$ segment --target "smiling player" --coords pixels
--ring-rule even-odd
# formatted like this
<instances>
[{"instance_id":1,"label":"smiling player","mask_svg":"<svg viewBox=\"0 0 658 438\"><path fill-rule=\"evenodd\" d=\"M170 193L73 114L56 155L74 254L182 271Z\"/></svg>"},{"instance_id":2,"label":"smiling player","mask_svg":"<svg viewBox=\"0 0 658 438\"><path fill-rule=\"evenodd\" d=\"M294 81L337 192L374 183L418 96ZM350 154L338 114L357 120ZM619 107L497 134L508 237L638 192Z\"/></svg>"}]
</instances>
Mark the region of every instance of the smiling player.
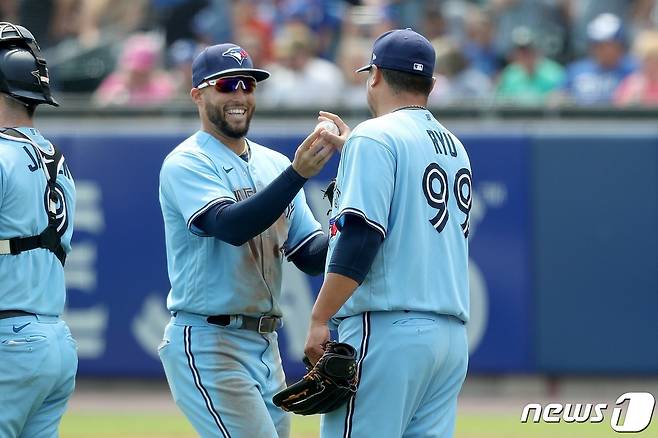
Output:
<instances>
[{"instance_id":1,"label":"smiling player","mask_svg":"<svg viewBox=\"0 0 658 438\"><path fill-rule=\"evenodd\" d=\"M232 43L207 47L193 62L191 97L198 108L203 128L175 148L164 161L160 176L160 201L164 220L169 276L172 287L166 303L172 315L159 351L174 399L202 437L288 437L289 417L271 402L272 394L286 387L275 333L282 317L280 302L282 264L284 255L306 273L316 276L323 271L327 249L327 239L306 203L302 187L307 179L317 174L333 154L333 148L318 145L319 131L314 131L298 148L292 163L284 156L245 138L256 105L254 93L258 82L270 77L268 72L254 68L246 51Z\"/></svg>"}]
</instances>

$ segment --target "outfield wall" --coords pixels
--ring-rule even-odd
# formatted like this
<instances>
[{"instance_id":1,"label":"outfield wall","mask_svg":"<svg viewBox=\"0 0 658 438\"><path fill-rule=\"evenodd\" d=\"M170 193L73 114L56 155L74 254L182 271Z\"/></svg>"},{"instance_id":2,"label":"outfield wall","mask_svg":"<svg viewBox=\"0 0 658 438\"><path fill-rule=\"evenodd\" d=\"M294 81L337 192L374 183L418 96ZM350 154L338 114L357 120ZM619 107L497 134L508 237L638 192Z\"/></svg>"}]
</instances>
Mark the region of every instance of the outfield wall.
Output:
<instances>
[{"instance_id":1,"label":"outfield wall","mask_svg":"<svg viewBox=\"0 0 658 438\"><path fill-rule=\"evenodd\" d=\"M474 202L471 218L471 287L473 320L469 328L471 347L470 370L474 373L551 373L658 374L658 318L654 317L658 304L658 134L652 129L615 129L604 123L597 129L588 124L567 128L543 123L530 127L492 121L473 127L467 121L453 125L469 151L473 172ZM72 131L60 123L46 124L43 130L63 149L76 180L78 196L74 250L67 262L68 307L66 317L79 344L80 376L159 376L163 374L156 352L168 316L164 303L168 288L162 221L157 198L158 171L165 154L194 129L191 123L160 129L144 123L138 131L131 122L108 125L95 121L95 128ZM299 375L308 313L320 284L287 264L284 275L284 307L288 316L280 335L284 366L291 377ZM292 156L306 128L284 123L272 123L254 131L253 139ZM315 216L325 225L328 206L320 190L335 173L338 160L334 158L319 176L306 185L307 195Z\"/></svg>"}]
</instances>

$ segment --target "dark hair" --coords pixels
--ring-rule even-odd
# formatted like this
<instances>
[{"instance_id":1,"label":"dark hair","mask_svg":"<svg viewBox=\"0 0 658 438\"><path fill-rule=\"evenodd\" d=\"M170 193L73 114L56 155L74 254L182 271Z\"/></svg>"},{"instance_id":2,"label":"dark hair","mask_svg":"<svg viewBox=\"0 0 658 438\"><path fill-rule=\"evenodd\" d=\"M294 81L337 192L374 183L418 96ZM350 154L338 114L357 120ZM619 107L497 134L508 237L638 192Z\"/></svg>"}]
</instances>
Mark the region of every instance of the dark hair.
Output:
<instances>
[{"instance_id":1,"label":"dark hair","mask_svg":"<svg viewBox=\"0 0 658 438\"><path fill-rule=\"evenodd\" d=\"M432 90L433 84L433 78L388 69L380 68L380 70L384 79L394 92L403 92L423 95L428 96Z\"/></svg>"}]
</instances>

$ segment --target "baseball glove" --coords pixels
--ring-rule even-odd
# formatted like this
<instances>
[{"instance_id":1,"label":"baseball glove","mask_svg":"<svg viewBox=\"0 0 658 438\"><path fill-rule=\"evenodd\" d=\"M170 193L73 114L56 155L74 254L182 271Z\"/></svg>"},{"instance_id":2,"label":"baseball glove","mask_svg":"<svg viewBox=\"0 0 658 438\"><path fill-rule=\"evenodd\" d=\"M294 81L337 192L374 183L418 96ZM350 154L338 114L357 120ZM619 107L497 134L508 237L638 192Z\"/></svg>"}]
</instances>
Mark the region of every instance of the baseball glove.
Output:
<instances>
[{"instance_id":1,"label":"baseball glove","mask_svg":"<svg viewBox=\"0 0 658 438\"><path fill-rule=\"evenodd\" d=\"M356 393L357 383L356 351L353 347L345 343L330 342L326 344L324 353L312 368L307 358L304 359L308 372L301 380L276 394L273 398L273 403L284 410L300 415L309 415L326 413L335 410L346 402L352 395Z\"/></svg>"}]
</instances>

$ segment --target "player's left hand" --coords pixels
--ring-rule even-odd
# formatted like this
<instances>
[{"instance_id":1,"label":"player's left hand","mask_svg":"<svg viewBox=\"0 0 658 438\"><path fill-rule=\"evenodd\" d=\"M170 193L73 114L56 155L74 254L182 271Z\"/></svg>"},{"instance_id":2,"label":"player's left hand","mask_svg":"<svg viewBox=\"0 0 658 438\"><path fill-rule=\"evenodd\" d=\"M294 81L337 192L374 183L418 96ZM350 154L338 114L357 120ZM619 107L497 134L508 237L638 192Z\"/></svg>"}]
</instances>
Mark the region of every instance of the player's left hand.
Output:
<instances>
[{"instance_id":1,"label":"player's left hand","mask_svg":"<svg viewBox=\"0 0 658 438\"><path fill-rule=\"evenodd\" d=\"M326 144L333 146L336 150L341 151L344 144L351 131L350 127L337 115L326 111L319 111L318 121L330 121L336 124L339 129L339 136L325 130L321 134L322 141Z\"/></svg>"},{"instance_id":2,"label":"player's left hand","mask_svg":"<svg viewBox=\"0 0 658 438\"><path fill-rule=\"evenodd\" d=\"M324 346L330 339L330 334L327 322L323 323L315 321L311 321L311 322L307 336L304 352L306 356L313 365L317 362L324 352Z\"/></svg>"}]
</instances>

